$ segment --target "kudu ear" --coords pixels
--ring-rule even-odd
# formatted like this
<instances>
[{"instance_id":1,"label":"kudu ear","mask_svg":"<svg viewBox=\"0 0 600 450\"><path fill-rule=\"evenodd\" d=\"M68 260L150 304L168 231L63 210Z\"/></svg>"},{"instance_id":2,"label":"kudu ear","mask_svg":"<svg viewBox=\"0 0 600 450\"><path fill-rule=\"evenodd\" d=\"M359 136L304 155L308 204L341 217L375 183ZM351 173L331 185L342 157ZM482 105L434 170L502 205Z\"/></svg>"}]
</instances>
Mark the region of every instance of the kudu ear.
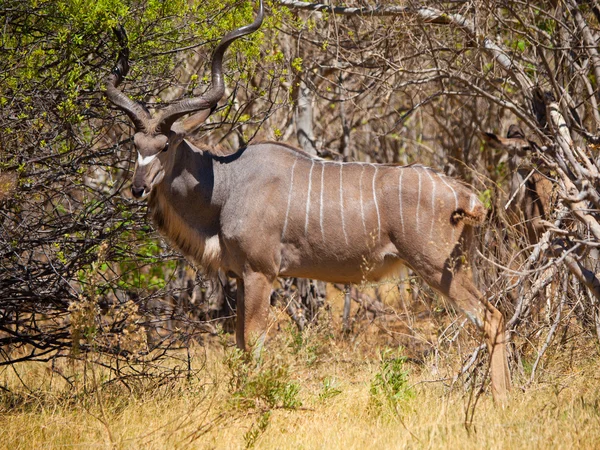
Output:
<instances>
[{"instance_id":1,"label":"kudu ear","mask_svg":"<svg viewBox=\"0 0 600 450\"><path fill-rule=\"evenodd\" d=\"M493 148L502 149L503 147L502 143L500 139L496 134L489 132L483 132L482 136L484 141L493 147Z\"/></svg>"},{"instance_id":2,"label":"kudu ear","mask_svg":"<svg viewBox=\"0 0 600 450\"><path fill-rule=\"evenodd\" d=\"M520 156L524 156L529 152L536 148L535 143L521 137L513 137L503 138L493 133L485 132L482 135L484 141L494 148L507 151L512 154L516 154Z\"/></svg>"},{"instance_id":3,"label":"kudu ear","mask_svg":"<svg viewBox=\"0 0 600 450\"><path fill-rule=\"evenodd\" d=\"M171 130L178 134L186 135L195 133L200 126L205 122L212 113L212 109L205 109L207 110L202 110L182 120L175 122L171 128Z\"/></svg>"}]
</instances>

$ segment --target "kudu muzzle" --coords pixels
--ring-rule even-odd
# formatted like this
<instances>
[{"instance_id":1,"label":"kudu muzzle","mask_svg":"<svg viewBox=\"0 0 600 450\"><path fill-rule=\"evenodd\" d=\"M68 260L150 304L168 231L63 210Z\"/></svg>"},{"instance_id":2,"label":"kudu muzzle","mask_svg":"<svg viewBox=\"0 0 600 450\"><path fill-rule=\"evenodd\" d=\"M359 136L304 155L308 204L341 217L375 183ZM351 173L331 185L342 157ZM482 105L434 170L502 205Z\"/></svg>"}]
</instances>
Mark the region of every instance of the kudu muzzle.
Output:
<instances>
[{"instance_id":1,"label":"kudu muzzle","mask_svg":"<svg viewBox=\"0 0 600 450\"><path fill-rule=\"evenodd\" d=\"M140 198L149 194L155 186L161 182L164 176L164 169L162 164L157 155L153 155L145 158L139 156L135 169L133 177L131 189L132 195L136 198Z\"/></svg>"},{"instance_id":2,"label":"kudu muzzle","mask_svg":"<svg viewBox=\"0 0 600 450\"><path fill-rule=\"evenodd\" d=\"M133 184L131 188L132 195L136 198L141 198L146 190L146 186L144 185L143 185L140 187L139 187L135 184Z\"/></svg>"},{"instance_id":3,"label":"kudu muzzle","mask_svg":"<svg viewBox=\"0 0 600 450\"><path fill-rule=\"evenodd\" d=\"M134 144L138 152L138 158L135 167L131 190L134 197L139 198L150 193L155 184L159 183L163 179L164 171L159 156L164 151L168 149L168 137L162 134L153 135L145 132L137 132L134 137Z\"/></svg>"}]
</instances>

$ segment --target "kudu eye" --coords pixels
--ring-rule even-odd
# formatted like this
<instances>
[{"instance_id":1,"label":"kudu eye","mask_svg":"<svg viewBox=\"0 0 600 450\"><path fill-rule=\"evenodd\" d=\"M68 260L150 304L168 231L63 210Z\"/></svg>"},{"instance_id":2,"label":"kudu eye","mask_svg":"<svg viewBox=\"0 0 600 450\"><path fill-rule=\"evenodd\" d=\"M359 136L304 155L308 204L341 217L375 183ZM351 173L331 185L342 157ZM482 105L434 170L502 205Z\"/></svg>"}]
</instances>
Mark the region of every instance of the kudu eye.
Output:
<instances>
[{"instance_id":1,"label":"kudu eye","mask_svg":"<svg viewBox=\"0 0 600 450\"><path fill-rule=\"evenodd\" d=\"M161 152L164 152L168 150L169 146L169 142L167 141L164 147Z\"/></svg>"}]
</instances>

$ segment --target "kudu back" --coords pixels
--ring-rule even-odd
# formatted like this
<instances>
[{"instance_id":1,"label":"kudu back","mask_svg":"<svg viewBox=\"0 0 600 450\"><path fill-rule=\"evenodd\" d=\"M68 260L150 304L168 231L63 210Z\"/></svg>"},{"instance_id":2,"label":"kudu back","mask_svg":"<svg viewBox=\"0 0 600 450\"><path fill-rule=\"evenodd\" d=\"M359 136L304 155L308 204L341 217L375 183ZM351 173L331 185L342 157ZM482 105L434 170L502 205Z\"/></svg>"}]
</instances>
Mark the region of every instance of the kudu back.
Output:
<instances>
[{"instance_id":1,"label":"kudu back","mask_svg":"<svg viewBox=\"0 0 600 450\"><path fill-rule=\"evenodd\" d=\"M195 128L207 118L223 95L222 60L225 50L234 40L259 28L263 17L262 0L255 21L226 35L214 52L212 63L212 86L203 96L179 101L152 115L117 89L128 68L128 51L124 30L116 30L122 46L116 67L107 80L106 95L111 102L126 112L136 127L134 141L138 154L132 189L135 197L148 196L150 214L159 231L185 255L208 270L221 269L237 279L237 345L246 350L262 344L267 326L270 293L276 276L305 277L343 283L377 280L393 273L402 264L408 265L432 287L447 297L484 332L491 357L492 392L495 398L503 398L510 387L502 313L485 300L473 284L466 259L474 227L485 219L486 210L475 194L462 183L420 165L401 167L390 165L333 162L314 157L290 146L267 142L247 146L228 156L219 156L184 139L188 129ZM187 120L178 120L193 112Z\"/></svg>"}]
</instances>

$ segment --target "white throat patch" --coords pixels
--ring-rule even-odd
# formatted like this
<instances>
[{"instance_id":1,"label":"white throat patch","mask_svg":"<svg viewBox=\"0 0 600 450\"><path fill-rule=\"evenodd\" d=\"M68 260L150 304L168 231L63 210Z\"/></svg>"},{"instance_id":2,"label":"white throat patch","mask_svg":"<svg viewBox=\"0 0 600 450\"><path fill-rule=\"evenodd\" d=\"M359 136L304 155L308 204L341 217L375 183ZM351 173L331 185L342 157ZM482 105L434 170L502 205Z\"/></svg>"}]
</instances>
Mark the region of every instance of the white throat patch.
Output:
<instances>
[{"instance_id":1,"label":"white throat patch","mask_svg":"<svg viewBox=\"0 0 600 450\"><path fill-rule=\"evenodd\" d=\"M153 155L145 157L143 157L138 151L138 165L140 166L144 166L149 164L159 155Z\"/></svg>"}]
</instances>

